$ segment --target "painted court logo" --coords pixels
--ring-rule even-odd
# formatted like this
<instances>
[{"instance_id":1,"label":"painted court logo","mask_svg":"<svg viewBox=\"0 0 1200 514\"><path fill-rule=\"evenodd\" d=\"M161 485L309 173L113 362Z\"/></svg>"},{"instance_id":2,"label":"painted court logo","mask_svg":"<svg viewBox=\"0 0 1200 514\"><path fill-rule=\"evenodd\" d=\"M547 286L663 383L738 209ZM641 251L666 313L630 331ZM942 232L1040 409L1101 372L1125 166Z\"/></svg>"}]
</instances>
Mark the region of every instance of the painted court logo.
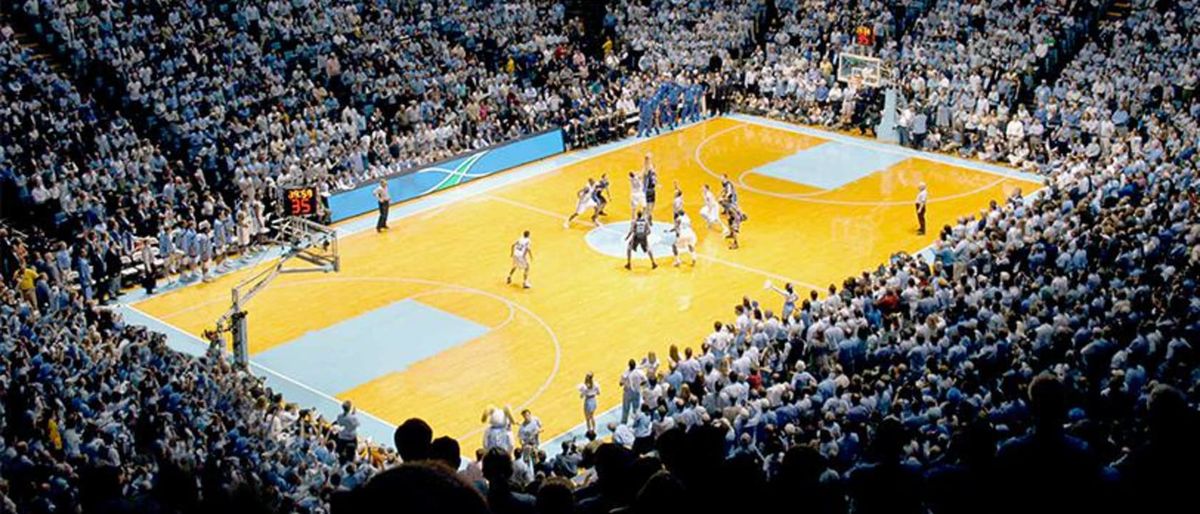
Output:
<instances>
[{"instance_id":1,"label":"painted court logo","mask_svg":"<svg viewBox=\"0 0 1200 514\"><path fill-rule=\"evenodd\" d=\"M440 167L434 167L424 168L416 172L416 174L435 173L440 173L444 175L441 180L418 195L423 195L428 194L452 187L479 177L490 175L492 173L472 173L471 170L489 151L485 150L472 155L464 159L456 166L452 169Z\"/></svg>"}]
</instances>

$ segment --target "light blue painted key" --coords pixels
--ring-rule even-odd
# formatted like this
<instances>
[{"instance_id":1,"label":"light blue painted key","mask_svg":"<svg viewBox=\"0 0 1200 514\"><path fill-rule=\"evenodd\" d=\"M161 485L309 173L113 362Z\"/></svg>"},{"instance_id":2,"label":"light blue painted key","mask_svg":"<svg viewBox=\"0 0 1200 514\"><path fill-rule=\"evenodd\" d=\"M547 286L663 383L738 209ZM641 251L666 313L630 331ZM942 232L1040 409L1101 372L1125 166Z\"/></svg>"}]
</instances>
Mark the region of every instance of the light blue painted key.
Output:
<instances>
[{"instance_id":1,"label":"light blue painted key","mask_svg":"<svg viewBox=\"0 0 1200 514\"><path fill-rule=\"evenodd\" d=\"M413 300L402 300L320 330L309 332L297 339L252 356L253 361L320 391L336 395L393 372L402 371L412 364L488 333L486 327Z\"/></svg>"},{"instance_id":2,"label":"light blue painted key","mask_svg":"<svg viewBox=\"0 0 1200 514\"><path fill-rule=\"evenodd\" d=\"M836 142L828 142L804 150L754 169L752 173L827 190L835 189L895 165L910 157L894 153L877 151L859 146Z\"/></svg>"}]
</instances>

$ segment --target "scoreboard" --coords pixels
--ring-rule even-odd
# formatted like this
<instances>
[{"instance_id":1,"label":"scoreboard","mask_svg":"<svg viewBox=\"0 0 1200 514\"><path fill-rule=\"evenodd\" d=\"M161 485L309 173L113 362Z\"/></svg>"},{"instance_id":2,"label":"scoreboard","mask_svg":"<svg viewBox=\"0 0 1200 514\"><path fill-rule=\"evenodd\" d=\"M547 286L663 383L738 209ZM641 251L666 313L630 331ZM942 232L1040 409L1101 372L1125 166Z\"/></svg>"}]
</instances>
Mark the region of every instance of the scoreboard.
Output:
<instances>
[{"instance_id":1,"label":"scoreboard","mask_svg":"<svg viewBox=\"0 0 1200 514\"><path fill-rule=\"evenodd\" d=\"M285 208L289 216L306 217L310 217L315 216L318 212L318 204L319 200L316 188L309 186L304 187L286 189L284 193L285 197Z\"/></svg>"}]
</instances>

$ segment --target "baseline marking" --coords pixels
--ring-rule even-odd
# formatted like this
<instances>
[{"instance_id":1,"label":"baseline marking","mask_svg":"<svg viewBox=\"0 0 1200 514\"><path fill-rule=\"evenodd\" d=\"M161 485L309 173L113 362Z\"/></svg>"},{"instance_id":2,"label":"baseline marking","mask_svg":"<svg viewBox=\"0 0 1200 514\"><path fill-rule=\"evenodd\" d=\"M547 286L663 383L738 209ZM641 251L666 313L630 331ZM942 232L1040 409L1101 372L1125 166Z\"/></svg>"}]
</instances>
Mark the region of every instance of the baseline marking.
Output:
<instances>
[{"instance_id":1,"label":"baseline marking","mask_svg":"<svg viewBox=\"0 0 1200 514\"><path fill-rule=\"evenodd\" d=\"M428 295L453 291L459 291L481 295L506 304L510 310L510 317L492 330L507 326L515 316L515 310L519 310L541 325L549 336L554 347L554 363L550 374L534 393L517 407L518 410L526 407L542 396L556 377L561 366L562 351L560 342L557 335L546 321L528 308L516 302L493 293L465 286L425 279L398 277L328 277L319 279L290 283L290 285L343 282L387 282L414 283L439 287L443 289L427 292ZM334 403L340 405L341 401L298 380L256 362L252 358L249 365L284 380ZM125 306L167 327L184 334L198 343L206 346L208 344L195 335L132 306ZM374 420L395 428L395 425L387 422L365 410L359 410L364 414ZM482 426L463 435L459 439L464 439L483 431Z\"/></svg>"},{"instance_id":2,"label":"baseline marking","mask_svg":"<svg viewBox=\"0 0 1200 514\"><path fill-rule=\"evenodd\" d=\"M342 401L324 392L318 390L289 376L257 363L251 359L250 366L281 379L340 406ZM123 307L131 310L149 319L186 336L207 349L208 343L192 333L126 303ZM388 422L366 411L359 410L368 418L394 428L396 425ZM223 349L223 353L229 354L227 350Z\"/></svg>"}]
</instances>

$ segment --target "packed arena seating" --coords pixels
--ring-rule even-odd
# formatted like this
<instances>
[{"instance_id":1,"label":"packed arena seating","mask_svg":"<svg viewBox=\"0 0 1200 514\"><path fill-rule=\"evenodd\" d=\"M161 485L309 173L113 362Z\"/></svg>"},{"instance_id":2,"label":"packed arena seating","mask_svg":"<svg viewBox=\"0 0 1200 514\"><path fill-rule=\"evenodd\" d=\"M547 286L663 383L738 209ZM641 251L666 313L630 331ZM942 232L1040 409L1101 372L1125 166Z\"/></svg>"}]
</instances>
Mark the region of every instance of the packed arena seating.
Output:
<instances>
[{"instance_id":1,"label":"packed arena seating","mask_svg":"<svg viewBox=\"0 0 1200 514\"><path fill-rule=\"evenodd\" d=\"M610 4L602 55L585 55L582 30L557 3L540 2L274 1L27 1L14 4L0 27L0 172L6 208L30 212L25 226L1 227L0 512L241 512L355 512L381 504L426 512L725 512L785 506L827 512L1179 511L1189 507L1200 384L1195 342L1200 340L1200 215L1198 204L1200 3L1136 0L1125 15L1106 20L1106 1L619 1ZM415 419L396 430L397 455L377 445L346 446L353 413L326 421L298 408L213 354L198 360L169 351L159 335L128 325L101 304L121 288L123 267L138 263L138 272L195 279L204 271L176 268L170 258L185 240L205 239L213 251L233 256L250 250L272 216L279 183L314 177L331 190L553 126L563 126L580 146L629 135L639 125L670 125L682 118L671 102L652 103L664 84L702 84L707 115L731 108L845 130L870 130L878 120L879 95L835 81L834 57L848 47L886 60L901 91L900 133L904 144L1009 164L1045 175L1050 187L945 226L930 256L897 255L880 267L783 306L776 294L743 300L704 342L684 342L661 361L632 356L647 379L626 419L609 434L546 458L541 451L483 451L457 475L461 448ZM17 37L15 27L61 60L38 55ZM866 23L872 36L860 44L855 30Z\"/></svg>"},{"instance_id":2,"label":"packed arena seating","mask_svg":"<svg viewBox=\"0 0 1200 514\"><path fill-rule=\"evenodd\" d=\"M338 462L335 427L292 404L286 404L257 378L211 353L196 359L167 348L162 335L123 322L118 314L88 301L69 284L54 282L42 271L30 297L6 287L0 313L4 334L0 356L0 409L0 468L4 482L2 512L45 513L81 508L83 512L215 512L232 507L233 511L320 511L334 488L361 485L374 470L395 459L381 447L375 447L359 462ZM32 258L21 239L0 228L0 240L6 260Z\"/></svg>"}]
</instances>

